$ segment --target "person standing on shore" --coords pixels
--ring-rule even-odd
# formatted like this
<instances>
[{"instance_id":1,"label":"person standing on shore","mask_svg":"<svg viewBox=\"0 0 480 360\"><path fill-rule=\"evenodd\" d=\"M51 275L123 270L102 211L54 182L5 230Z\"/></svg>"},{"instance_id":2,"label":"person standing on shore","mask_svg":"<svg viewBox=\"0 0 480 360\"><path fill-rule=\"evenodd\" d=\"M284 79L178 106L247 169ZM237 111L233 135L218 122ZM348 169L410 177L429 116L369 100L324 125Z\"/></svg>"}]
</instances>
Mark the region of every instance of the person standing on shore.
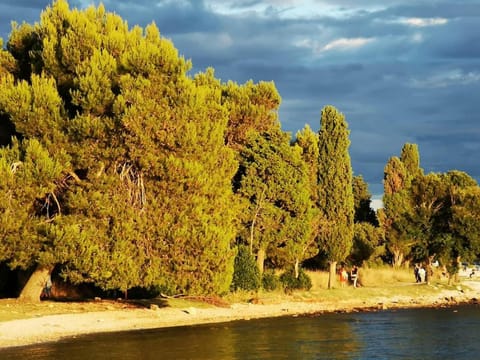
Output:
<instances>
[{"instance_id":1,"label":"person standing on shore","mask_svg":"<svg viewBox=\"0 0 480 360\"><path fill-rule=\"evenodd\" d=\"M418 264L415 264L414 269L414 271L415 279L417 283L421 282L420 276L419 274L419 270L420 268Z\"/></svg>"},{"instance_id":2,"label":"person standing on shore","mask_svg":"<svg viewBox=\"0 0 480 360\"><path fill-rule=\"evenodd\" d=\"M339 271L339 275L340 279L341 287L345 287L346 282L347 284L348 278L348 274L343 264Z\"/></svg>"},{"instance_id":3,"label":"person standing on shore","mask_svg":"<svg viewBox=\"0 0 480 360\"><path fill-rule=\"evenodd\" d=\"M51 298L51 293L52 285L51 274L49 273L45 281L44 290L44 295L47 299Z\"/></svg>"},{"instance_id":4,"label":"person standing on shore","mask_svg":"<svg viewBox=\"0 0 480 360\"><path fill-rule=\"evenodd\" d=\"M353 283L354 288L358 287L357 286L358 272L358 267L356 265L352 267L351 274L351 279Z\"/></svg>"},{"instance_id":5,"label":"person standing on shore","mask_svg":"<svg viewBox=\"0 0 480 360\"><path fill-rule=\"evenodd\" d=\"M426 271L423 265L421 265L418 271L420 280L420 282L425 282L426 272Z\"/></svg>"}]
</instances>

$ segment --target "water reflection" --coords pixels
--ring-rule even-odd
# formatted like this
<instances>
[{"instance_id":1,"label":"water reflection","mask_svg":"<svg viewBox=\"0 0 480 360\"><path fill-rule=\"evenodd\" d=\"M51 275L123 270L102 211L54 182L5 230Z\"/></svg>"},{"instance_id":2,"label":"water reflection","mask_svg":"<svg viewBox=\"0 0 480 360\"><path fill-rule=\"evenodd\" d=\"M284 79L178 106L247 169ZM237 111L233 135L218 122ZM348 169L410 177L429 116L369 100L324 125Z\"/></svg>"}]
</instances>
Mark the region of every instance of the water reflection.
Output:
<instances>
[{"instance_id":1,"label":"water reflection","mask_svg":"<svg viewBox=\"0 0 480 360\"><path fill-rule=\"evenodd\" d=\"M31 346L14 349L0 349L0 360L20 359L130 359L134 360L155 359L307 359L447 359L454 358L458 359L477 358L480 351L480 343L477 339L480 329L480 314L477 307L464 307L456 309L430 310L425 309L348 314L327 314L316 317L309 317L266 319L198 326L142 331L91 335L49 344Z\"/></svg>"},{"instance_id":2,"label":"water reflection","mask_svg":"<svg viewBox=\"0 0 480 360\"><path fill-rule=\"evenodd\" d=\"M358 353L360 344L352 331L351 319L338 317L330 314L314 318L292 318L266 319L190 327L94 335L53 343L7 350L4 355L0 349L0 357L5 360L12 359L135 359L246 359L351 359L353 354Z\"/></svg>"}]
</instances>

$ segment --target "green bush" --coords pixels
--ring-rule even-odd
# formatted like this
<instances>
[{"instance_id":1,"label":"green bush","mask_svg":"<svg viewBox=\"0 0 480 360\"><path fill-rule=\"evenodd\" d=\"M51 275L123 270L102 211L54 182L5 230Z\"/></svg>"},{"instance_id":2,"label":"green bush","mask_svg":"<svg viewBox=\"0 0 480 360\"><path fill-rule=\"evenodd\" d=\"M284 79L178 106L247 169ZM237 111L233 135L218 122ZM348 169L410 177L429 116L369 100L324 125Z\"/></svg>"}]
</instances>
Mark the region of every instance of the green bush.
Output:
<instances>
[{"instance_id":1,"label":"green bush","mask_svg":"<svg viewBox=\"0 0 480 360\"><path fill-rule=\"evenodd\" d=\"M277 276L273 270L266 270L263 275L262 280L262 285L264 290L269 291L273 291L277 289L279 287L280 283L279 277Z\"/></svg>"},{"instance_id":2,"label":"green bush","mask_svg":"<svg viewBox=\"0 0 480 360\"><path fill-rule=\"evenodd\" d=\"M256 264L254 256L250 252L249 248L245 246L239 246L237 255L234 262L234 271L232 283L230 287L232 291L240 290L258 290L261 285L261 277L260 272Z\"/></svg>"},{"instance_id":3,"label":"green bush","mask_svg":"<svg viewBox=\"0 0 480 360\"><path fill-rule=\"evenodd\" d=\"M295 272L293 268L291 268L284 272L280 277L280 281L286 291L295 290L310 290L312 286L312 282L310 278L303 269L300 269L298 278L295 278Z\"/></svg>"}]
</instances>

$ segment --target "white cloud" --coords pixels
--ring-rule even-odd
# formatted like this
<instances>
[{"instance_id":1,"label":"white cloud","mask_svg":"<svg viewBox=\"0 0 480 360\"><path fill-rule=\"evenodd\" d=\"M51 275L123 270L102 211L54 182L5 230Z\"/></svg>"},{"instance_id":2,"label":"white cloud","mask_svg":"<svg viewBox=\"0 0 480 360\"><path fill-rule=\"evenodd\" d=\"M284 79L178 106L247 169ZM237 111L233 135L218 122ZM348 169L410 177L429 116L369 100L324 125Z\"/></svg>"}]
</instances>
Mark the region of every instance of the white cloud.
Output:
<instances>
[{"instance_id":1,"label":"white cloud","mask_svg":"<svg viewBox=\"0 0 480 360\"><path fill-rule=\"evenodd\" d=\"M320 42L312 40L307 38L303 38L295 42L294 45L301 48L306 48L311 49L313 53L319 55L332 51L342 51L354 49L359 48L375 40L375 38L340 38L329 42L325 45L320 44Z\"/></svg>"},{"instance_id":2,"label":"white cloud","mask_svg":"<svg viewBox=\"0 0 480 360\"><path fill-rule=\"evenodd\" d=\"M438 26L447 24L448 20L444 18L404 18L399 20L398 21L398 22L409 26L418 27Z\"/></svg>"},{"instance_id":3,"label":"white cloud","mask_svg":"<svg viewBox=\"0 0 480 360\"><path fill-rule=\"evenodd\" d=\"M321 48L320 52L325 52L335 50L345 50L362 47L367 44L373 41L373 38L341 38L330 42Z\"/></svg>"},{"instance_id":4,"label":"white cloud","mask_svg":"<svg viewBox=\"0 0 480 360\"><path fill-rule=\"evenodd\" d=\"M450 71L434 75L424 79L415 79L411 80L412 86L418 88L442 88L450 86L459 85L467 85L475 83L480 82L480 72L464 72L459 69L455 69Z\"/></svg>"},{"instance_id":5,"label":"white cloud","mask_svg":"<svg viewBox=\"0 0 480 360\"><path fill-rule=\"evenodd\" d=\"M371 201L371 207L374 211L378 211L376 210L383 208L383 202L381 198L372 198Z\"/></svg>"},{"instance_id":6,"label":"white cloud","mask_svg":"<svg viewBox=\"0 0 480 360\"><path fill-rule=\"evenodd\" d=\"M236 16L250 16L255 13L255 16L271 18L272 14L277 17L283 19L305 19L327 15L337 18L345 18L359 10L355 7L350 7L338 6L338 4L314 0L266 0L258 1L220 0L205 0L206 6L214 12L218 14Z\"/></svg>"}]
</instances>

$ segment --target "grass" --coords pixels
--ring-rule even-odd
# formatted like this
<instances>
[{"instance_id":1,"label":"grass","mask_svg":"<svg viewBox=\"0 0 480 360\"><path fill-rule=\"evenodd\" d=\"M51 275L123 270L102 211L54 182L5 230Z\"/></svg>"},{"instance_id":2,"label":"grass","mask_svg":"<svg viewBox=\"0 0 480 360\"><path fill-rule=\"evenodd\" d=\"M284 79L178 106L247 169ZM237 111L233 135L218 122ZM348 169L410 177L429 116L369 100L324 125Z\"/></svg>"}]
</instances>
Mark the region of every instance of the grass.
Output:
<instances>
[{"instance_id":1,"label":"grass","mask_svg":"<svg viewBox=\"0 0 480 360\"><path fill-rule=\"evenodd\" d=\"M439 290L450 289L455 289L456 285L450 286L445 279L435 276L429 285L415 283L413 272L407 269L394 269L390 267L381 267L377 268L361 268L359 272L359 282L363 285L356 289L352 286L340 287L339 283L332 289L328 290L328 273L323 271L306 271L312 281L312 288L308 291L297 291L290 293L285 293L282 288L271 292L262 291L254 292L239 291L222 297L191 297L187 298L151 299L132 301L107 301L61 302L47 301L36 304L18 302L16 299L0 299L0 321L4 321L48 315L67 313L78 313L94 311L119 310L135 307L148 307L153 304L159 307L187 308L192 307L200 308L218 306L226 306L233 303L251 302L268 304L289 301L320 302L338 302L367 303L368 299L385 297L390 299L401 296L412 298L438 294Z\"/></svg>"},{"instance_id":2,"label":"grass","mask_svg":"<svg viewBox=\"0 0 480 360\"><path fill-rule=\"evenodd\" d=\"M270 292L260 290L257 292L250 292L240 291L226 295L225 300L231 303L240 302L251 302L272 303L284 301L359 301L380 297L391 298L400 296L411 297L417 297L433 295L442 289L455 289L454 285L448 285L446 280L435 275L429 285L415 283L413 271L403 268L396 269L385 266L386 267L366 268L359 269L359 279L360 287L354 288L350 285L341 288L337 278L337 283L332 289L328 290L328 272L324 271L306 271L312 281L312 288L308 291L296 291L288 295L281 289Z\"/></svg>"}]
</instances>

